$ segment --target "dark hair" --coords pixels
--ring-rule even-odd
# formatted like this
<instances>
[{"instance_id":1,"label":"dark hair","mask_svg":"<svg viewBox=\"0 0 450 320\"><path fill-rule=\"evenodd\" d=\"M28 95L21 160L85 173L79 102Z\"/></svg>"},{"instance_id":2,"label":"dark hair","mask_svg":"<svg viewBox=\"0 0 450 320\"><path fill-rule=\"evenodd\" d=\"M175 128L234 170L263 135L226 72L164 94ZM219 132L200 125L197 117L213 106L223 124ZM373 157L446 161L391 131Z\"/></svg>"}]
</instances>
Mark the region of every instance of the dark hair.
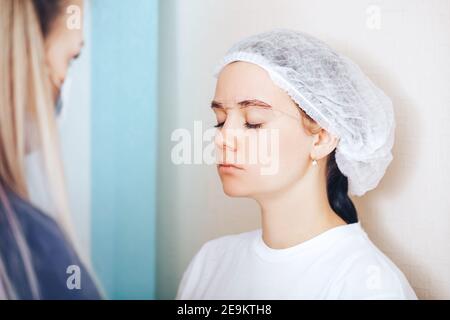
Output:
<instances>
[{"instance_id":1,"label":"dark hair","mask_svg":"<svg viewBox=\"0 0 450 320\"><path fill-rule=\"evenodd\" d=\"M342 219L348 223L353 223L358 222L357 212L355 207L352 201L348 195L348 180L346 176L342 174L340 170L337 165L335 157L335 149L328 157L327 164L327 171L326 175L327 183L327 192L329 203L332 208Z\"/></svg>"},{"instance_id":2,"label":"dark hair","mask_svg":"<svg viewBox=\"0 0 450 320\"><path fill-rule=\"evenodd\" d=\"M40 25L43 36L45 37L48 35L53 23L56 19L56 17L60 14L61 10L61 5L64 0L33 0L33 2L36 12Z\"/></svg>"},{"instance_id":3,"label":"dark hair","mask_svg":"<svg viewBox=\"0 0 450 320\"><path fill-rule=\"evenodd\" d=\"M352 201L348 195L348 179L340 170L337 165L335 157L336 148L328 155L326 171L326 175L327 195L330 206L335 213L347 223L353 223L358 222L357 211ZM313 134L319 132L322 127L308 115L299 107L298 109L302 117L302 121L307 131Z\"/></svg>"}]
</instances>

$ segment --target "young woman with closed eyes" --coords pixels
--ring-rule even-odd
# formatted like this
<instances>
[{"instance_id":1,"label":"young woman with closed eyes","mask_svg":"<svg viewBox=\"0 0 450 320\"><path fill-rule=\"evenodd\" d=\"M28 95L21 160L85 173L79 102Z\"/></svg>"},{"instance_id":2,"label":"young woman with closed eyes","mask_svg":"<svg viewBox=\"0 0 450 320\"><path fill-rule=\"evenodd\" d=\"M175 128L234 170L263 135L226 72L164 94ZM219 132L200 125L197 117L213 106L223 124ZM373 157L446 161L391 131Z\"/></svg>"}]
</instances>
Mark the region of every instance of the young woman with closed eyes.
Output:
<instances>
[{"instance_id":1,"label":"young woman with closed eyes","mask_svg":"<svg viewBox=\"0 0 450 320\"><path fill-rule=\"evenodd\" d=\"M261 216L261 229L221 237L205 243L192 260L184 273L178 289L177 299L417 299L402 271L372 243L358 221L357 212L348 194L350 178L354 193L372 188L367 179L359 179L352 170L346 170L349 178L338 167L347 168L344 164L355 163L357 156L350 157L347 146L355 146L355 130L351 136L345 131L355 123L353 119L363 118L366 114L353 111L344 117L335 110L348 106L339 101L350 101L349 107L359 107L356 97L363 97L363 93L354 91L355 86L344 87L345 81L353 76L346 68L340 68L341 60L325 45L312 37L293 31L278 30L244 39L230 50L219 69L215 95L211 106L216 116L218 132L215 140L219 160L218 171L225 194L232 197L245 197L253 199L259 204ZM251 158L247 137L256 137L263 131L276 133L277 148L273 148L270 140L255 138L257 149L268 149L268 158L278 163L276 173L260 174L266 164L235 161ZM337 89L324 98L323 87L331 83ZM373 108L388 119L390 115L374 104ZM390 152L389 136L381 136L387 146ZM375 154L382 149L378 147L369 151ZM344 99L338 95L347 89ZM376 167L365 166L366 171ZM318 53L312 58L305 55ZM318 117L320 124L310 114ZM293 76L301 78L294 81Z\"/></svg>"}]
</instances>

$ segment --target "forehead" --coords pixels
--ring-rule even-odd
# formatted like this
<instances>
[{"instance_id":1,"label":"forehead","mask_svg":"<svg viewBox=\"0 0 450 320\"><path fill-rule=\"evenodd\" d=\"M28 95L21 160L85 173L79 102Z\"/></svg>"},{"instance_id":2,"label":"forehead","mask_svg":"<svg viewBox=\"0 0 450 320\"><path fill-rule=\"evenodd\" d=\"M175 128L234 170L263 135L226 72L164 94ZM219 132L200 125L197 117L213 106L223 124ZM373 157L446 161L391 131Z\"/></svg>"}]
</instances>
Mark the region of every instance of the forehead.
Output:
<instances>
[{"instance_id":1,"label":"forehead","mask_svg":"<svg viewBox=\"0 0 450 320\"><path fill-rule=\"evenodd\" d=\"M61 2L61 5L59 9L59 13L54 22L54 27L58 28L61 31L65 30L77 35L82 32L84 19L84 1L80 0L66 0Z\"/></svg>"},{"instance_id":2,"label":"forehead","mask_svg":"<svg viewBox=\"0 0 450 320\"><path fill-rule=\"evenodd\" d=\"M287 93L274 84L268 73L262 68L257 65L251 63L238 61L227 65L221 71L218 76L214 100L226 104L235 104L240 101L256 99L264 102L270 105L275 109L289 109L296 105L287 94Z\"/></svg>"},{"instance_id":3,"label":"forehead","mask_svg":"<svg viewBox=\"0 0 450 320\"><path fill-rule=\"evenodd\" d=\"M269 96L274 89L274 85L266 71L257 65L245 62L234 62L224 67L219 74L216 89L216 98L230 99L231 100L237 97L244 98L252 97L257 98L257 97L261 98Z\"/></svg>"}]
</instances>

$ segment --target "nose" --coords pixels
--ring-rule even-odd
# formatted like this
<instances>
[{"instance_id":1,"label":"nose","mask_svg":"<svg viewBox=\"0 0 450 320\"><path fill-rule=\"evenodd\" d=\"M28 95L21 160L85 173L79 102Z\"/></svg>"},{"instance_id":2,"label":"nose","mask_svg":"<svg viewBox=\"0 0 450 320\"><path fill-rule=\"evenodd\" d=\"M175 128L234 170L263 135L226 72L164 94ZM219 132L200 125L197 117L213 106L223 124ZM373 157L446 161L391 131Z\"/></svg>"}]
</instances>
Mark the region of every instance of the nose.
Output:
<instances>
[{"instance_id":1,"label":"nose","mask_svg":"<svg viewBox=\"0 0 450 320\"><path fill-rule=\"evenodd\" d=\"M232 131L235 131L229 128L224 127L220 130L218 130L215 136L215 144L218 149L224 151L229 151L236 152L237 150L237 136L235 132Z\"/></svg>"},{"instance_id":2,"label":"nose","mask_svg":"<svg viewBox=\"0 0 450 320\"><path fill-rule=\"evenodd\" d=\"M215 142L217 150L216 151L216 159L217 163L234 163L236 162L238 146L238 139L236 130L231 129L226 122L221 129L217 131L215 138Z\"/></svg>"}]
</instances>

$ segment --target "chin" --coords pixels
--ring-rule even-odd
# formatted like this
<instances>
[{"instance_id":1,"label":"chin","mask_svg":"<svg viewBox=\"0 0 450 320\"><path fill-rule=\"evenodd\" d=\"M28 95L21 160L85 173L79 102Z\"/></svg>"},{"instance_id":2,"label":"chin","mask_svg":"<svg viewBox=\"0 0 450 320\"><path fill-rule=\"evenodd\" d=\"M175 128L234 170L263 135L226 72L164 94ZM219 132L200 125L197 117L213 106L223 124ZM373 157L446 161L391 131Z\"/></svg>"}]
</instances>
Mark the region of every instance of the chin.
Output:
<instances>
[{"instance_id":1,"label":"chin","mask_svg":"<svg viewBox=\"0 0 450 320\"><path fill-rule=\"evenodd\" d=\"M250 195L250 193L248 189L243 187L242 185L238 185L229 183L223 183L223 190L226 195L230 197L249 197Z\"/></svg>"}]
</instances>

